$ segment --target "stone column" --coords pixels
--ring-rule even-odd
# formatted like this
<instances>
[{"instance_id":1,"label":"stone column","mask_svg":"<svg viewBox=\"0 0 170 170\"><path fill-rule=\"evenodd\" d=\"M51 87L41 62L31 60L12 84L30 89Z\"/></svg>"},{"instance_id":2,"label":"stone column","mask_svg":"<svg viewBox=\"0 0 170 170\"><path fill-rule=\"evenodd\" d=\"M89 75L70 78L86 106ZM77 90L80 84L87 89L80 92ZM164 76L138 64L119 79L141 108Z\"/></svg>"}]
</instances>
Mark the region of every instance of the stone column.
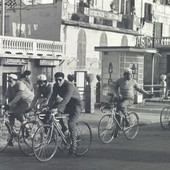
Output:
<instances>
[{"instance_id":1,"label":"stone column","mask_svg":"<svg viewBox=\"0 0 170 170\"><path fill-rule=\"evenodd\" d=\"M85 86L85 112L88 113L94 113L94 87L95 86L91 85L91 81L92 82L94 78L93 74L87 74L86 77L85 77L88 84Z\"/></svg>"}]
</instances>

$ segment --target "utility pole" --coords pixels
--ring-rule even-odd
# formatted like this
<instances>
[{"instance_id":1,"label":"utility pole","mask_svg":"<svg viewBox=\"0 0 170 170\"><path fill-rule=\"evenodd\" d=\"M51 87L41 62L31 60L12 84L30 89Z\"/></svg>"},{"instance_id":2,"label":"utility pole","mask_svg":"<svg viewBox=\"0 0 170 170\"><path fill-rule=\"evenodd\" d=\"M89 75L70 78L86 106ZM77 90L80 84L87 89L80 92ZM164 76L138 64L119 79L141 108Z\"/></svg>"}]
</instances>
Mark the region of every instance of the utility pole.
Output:
<instances>
[{"instance_id":1,"label":"utility pole","mask_svg":"<svg viewBox=\"0 0 170 170\"><path fill-rule=\"evenodd\" d=\"M1 13L2 17L1 22L2 20L1 26L1 30L2 32L1 33L3 37L5 33L5 0L2 0L2 6Z\"/></svg>"}]
</instances>

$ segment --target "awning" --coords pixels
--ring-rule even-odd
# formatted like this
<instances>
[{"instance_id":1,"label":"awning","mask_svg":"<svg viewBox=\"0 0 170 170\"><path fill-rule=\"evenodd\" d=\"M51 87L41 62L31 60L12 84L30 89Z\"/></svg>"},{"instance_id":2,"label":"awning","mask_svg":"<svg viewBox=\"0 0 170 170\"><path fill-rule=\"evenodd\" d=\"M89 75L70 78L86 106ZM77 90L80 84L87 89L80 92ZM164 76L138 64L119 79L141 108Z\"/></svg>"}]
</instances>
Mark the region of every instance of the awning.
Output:
<instances>
[{"instance_id":1,"label":"awning","mask_svg":"<svg viewBox=\"0 0 170 170\"><path fill-rule=\"evenodd\" d=\"M124 52L122 51L127 52L131 52L146 53L156 53L158 52L157 49L151 48L143 48L128 46L101 46L99 47L95 47L95 51L105 52L109 52L114 51L114 52L117 51Z\"/></svg>"}]
</instances>

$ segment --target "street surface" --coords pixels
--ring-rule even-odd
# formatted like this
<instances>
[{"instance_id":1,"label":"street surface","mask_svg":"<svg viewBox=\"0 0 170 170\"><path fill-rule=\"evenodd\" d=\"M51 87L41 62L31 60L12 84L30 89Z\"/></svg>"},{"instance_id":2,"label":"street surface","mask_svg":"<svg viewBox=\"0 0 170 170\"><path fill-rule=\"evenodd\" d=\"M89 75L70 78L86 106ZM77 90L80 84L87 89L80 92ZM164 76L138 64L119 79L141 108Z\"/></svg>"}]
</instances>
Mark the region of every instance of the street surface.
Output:
<instances>
[{"instance_id":1,"label":"street surface","mask_svg":"<svg viewBox=\"0 0 170 170\"><path fill-rule=\"evenodd\" d=\"M90 151L86 155L82 157L70 156L67 155L67 151L58 151L52 160L48 162L39 162L34 156L28 157L22 154L16 143L14 147L9 147L4 151L0 155L0 170L76 170L140 170L163 170L170 169L170 131L166 131L161 129L159 122L159 115L163 105L157 106L147 108L149 106L144 106L141 112L141 108L137 108L139 116L142 122L146 121L147 123L145 125L141 124L137 137L133 140L127 140L122 133L118 138L114 140L109 144L102 144L99 139L97 135L97 125L99 120L103 114L97 112L92 115L82 115L81 118L83 120L88 121L92 129L93 134L93 138L92 145Z\"/></svg>"}]
</instances>

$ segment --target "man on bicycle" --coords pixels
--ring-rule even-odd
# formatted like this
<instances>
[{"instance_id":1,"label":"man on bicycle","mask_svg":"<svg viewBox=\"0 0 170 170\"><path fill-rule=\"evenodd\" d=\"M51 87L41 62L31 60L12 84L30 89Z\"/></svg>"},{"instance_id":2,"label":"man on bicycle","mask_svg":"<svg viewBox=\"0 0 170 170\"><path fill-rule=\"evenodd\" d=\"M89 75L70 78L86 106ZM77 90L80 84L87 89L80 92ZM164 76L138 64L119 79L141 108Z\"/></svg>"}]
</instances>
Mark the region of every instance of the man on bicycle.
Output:
<instances>
[{"instance_id":1,"label":"man on bicycle","mask_svg":"<svg viewBox=\"0 0 170 170\"><path fill-rule=\"evenodd\" d=\"M133 106L134 100L134 89L139 92L143 94L149 96L147 97L151 97L154 95L147 92L141 88L139 86L136 81L132 77L132 70L130 68L126 68L124 71L124 78L121 78L116 81L115 87L115 91L117 95L120 100L119 102L120 102L118 107L118 111L120 111L124 114L127 119L128 117L127 110L132 104ZM128 122L127 123L128 125Z\"/></svg>"},{"instance_id":2,"label":"man on bicycle","mask_svg":"<svg viewBox=\"0 0 170 170\"><path fill-rule=\"evenodd\" d=\"M68 125L72 142L72 147L71 145L70 153L75 153L77 147L76 138L76 123L78 120L80 114L81 108L81 104L80 95L77 88L76 88L74 84L64 79L64 73L60 72L56 72L54 76L55 78L55 82L56 82L53 87L53 91L50 99L48 104L50 109L55 108L57 108L59 113L68 113L69 115ZM58 100L58 99L62 99L63 100ZM63 129L63 125L60 123L62 126Z\"/></svg>"},{"instance_id":3,"label":"man on bicycle","mask_svg":"<svg viewBox=\"0 0 170 170\"><path fill-rule=\"evenodd\" d=\"M52 93L52 91L53 85L47 81L47 79L46 75L40 74L39 76L38 74L37 81L37 88L35 94L35 96L31 104L29 109L27 110L29 110L33 109L36 105L38 103L39 99L43 98L43 100L41 104L42 105L47 105L49 100Z\"/></svg>"},{"instance_id":4,"label":"man on bicycle","mask_svg":"<svg viewBox=\"0 0 170 170\"><path fill-rule=\"evenodd\" d=\"M34 93L30 91L30 90L23 82L19 81L17 75L13 74L9 74L8 77L8 82L9 86L5 95L3 99L2 104L6 104L5 103L8 98L8 103L5 107L6 110L9 110L9 122L11 126L11 128L13 128L15 123L15 118L21 122L22 123L24 122L24 118L23 115L30 105L33 99L34 95ZM13 146L12 139L9 141L9 145Z\"/></svg>"}]
</instances>

